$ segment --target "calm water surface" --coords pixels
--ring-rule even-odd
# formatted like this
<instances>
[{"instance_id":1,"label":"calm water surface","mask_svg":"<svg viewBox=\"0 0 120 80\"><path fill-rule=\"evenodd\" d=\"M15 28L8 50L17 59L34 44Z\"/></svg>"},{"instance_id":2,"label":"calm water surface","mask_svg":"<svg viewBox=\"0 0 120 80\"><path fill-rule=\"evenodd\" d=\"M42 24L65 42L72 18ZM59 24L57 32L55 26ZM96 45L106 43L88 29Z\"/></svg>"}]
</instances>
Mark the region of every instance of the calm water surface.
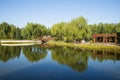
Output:
<instances>
[{"instance_id":1,"label":"calm water surface","mask_svg":"<svg viewBox=\"0 0 120 80\"><path fill-rule=\"evenodd\" d=\"M92 50L92 51L76 49L64 47L56 47L52 48L36 46L28 46L16 47L0 46L0 80L120 80L120 52L114 51L115 52L105 51L98 51Z\"/></svg>"}]
</instances>

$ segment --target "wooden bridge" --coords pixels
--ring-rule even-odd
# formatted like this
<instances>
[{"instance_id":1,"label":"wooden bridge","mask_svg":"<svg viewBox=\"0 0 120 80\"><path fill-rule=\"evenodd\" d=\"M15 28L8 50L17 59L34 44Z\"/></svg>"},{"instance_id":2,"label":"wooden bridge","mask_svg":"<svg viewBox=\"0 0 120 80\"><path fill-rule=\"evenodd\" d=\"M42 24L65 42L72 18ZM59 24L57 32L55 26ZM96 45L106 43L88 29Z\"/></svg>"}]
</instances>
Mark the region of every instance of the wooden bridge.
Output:
<instances>
[{"instance_id":1,"label":"wooden bridge","mask_svg":"<svg viewBox=\"0 0 120 80\"><path fill-rule=\"evenodd\" d=\"M52 37L48 35L49 36L44 36L36 39L39 40L40 40L42 44L43 44L50 40L54 40L54 38L52 38Z\"/></svg>"}]
</instances>

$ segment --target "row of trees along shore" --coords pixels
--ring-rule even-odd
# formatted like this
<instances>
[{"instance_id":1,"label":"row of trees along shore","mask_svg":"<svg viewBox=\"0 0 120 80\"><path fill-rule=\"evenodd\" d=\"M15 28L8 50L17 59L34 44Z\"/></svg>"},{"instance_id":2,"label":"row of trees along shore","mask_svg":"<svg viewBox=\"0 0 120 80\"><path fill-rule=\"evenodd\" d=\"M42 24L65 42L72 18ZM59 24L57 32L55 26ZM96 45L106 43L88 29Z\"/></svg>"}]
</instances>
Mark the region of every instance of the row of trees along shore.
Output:
<instances>
[{"instance_id":1,"label":"row of trees along shore","mask_svg":"<svg viewBox=\"0 0 120 80\"><path fill-rule=\"evenodd\" d=\"M35 23L35 24L33 23L29 23L23 28L16 27L15 25L9 24L6 22L4 22L0 23L0 39L20 39L18 40L23 39L35 39L39 37L46 36L44 35L49 35L53 37L57 40L63 40L69 42L76 40L80 40L85 39L87 41L92 40L92 35L95 34L109 34L116 33L118 36L118 40L120 43L120 23L106 23L92 24L88 24L87 19L83 17L80 17L73 19L69 22L62 22L54 24L51 28L48 28L44 25Z\"/></svg>"}]
</instances>

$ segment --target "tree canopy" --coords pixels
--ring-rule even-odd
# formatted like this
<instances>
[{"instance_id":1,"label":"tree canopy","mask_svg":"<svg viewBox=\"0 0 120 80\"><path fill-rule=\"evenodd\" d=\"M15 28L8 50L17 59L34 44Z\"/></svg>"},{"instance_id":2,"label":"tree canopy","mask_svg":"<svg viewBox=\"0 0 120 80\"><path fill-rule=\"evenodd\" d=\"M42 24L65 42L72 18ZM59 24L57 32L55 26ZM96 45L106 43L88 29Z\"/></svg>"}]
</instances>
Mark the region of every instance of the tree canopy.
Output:
<instances>
[{"instance_id":1,"label":"tree canopy","mask_svg":"<svg viewBox=\"0 0 120 80\"><path fill-rule=\"evenodd\" d=\"M13 25L9 24L5 22L4 22L0 24L0 39L20 39L21 37L21 29Z\"/></svg>"},{"instance_id":2,"label":"tree canopy","mask_svg":"<svg viewBox=\"0 0 120 80\"><path fill-rule=\"evenodd\" d=\"M35 39L35 38L43 36L48 34L48 30L47 29L44 25L38 24L28 23L26 27L25 25L25 28L22 29L22 37L25 39Z\"/></svg>"}]
</instances>

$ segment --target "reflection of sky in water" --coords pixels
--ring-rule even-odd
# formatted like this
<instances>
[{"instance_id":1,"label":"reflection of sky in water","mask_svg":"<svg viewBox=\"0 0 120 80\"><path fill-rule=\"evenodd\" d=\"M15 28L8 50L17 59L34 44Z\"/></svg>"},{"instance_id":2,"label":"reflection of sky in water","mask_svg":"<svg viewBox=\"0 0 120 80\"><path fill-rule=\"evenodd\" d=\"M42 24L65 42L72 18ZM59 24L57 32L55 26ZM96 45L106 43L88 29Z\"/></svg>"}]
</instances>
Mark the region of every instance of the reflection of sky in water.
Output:
<instances>
[{"instance_id":1,"label":"reflection of sky in water","mask_svg":"<svg viewBox=\"0 0 120 80\"><path fill-rule=\"evenodd\" d=\"M21 51L21 53L19 58L10 59L10 60L4 63L2 62L0 62L0 80L33 80L33 79L38 80L80 80L78 79L87 80L120 80L120 61L108 60L110 59L104 60L101 62L96 59L97 60L93 60L90 56L88 56L87 67L86 66L85 71L81 72L74 70L75 69L71 67L75 67L80 68L73 63L69 64L73 66L67 66L69 65L64 63L65 64L63 64L56 60L53 60L52 58L53 53L51 53L51 50L47 50L46 48L47 52L47 56L46 54L45 58L38 60L40 61L34 62L30 62L25 56ZM82 55L79 54L74 56L77 56L77 59L81 58L83 59L78 60L77 65L81 65L81 61L83 62L83 66L85 61L84 61L83 57L81 57L83 54ZM57 55L58 52L55 53L56 57L60 58L60 55ZM70 58L72 57L74 59L71 54L71 56L65 56L63 57ZM61 60L62 62L62 58L64 60L68 60L70 59L65 59L61 57L60 61ZM73 53L76 54L78 53ZM63 54L62 52L61 54ZM90 54L92 54L91 52Z\"/></svg>"},{"instance_id":2,"label":"reflection of sky in water","mask_svg":"<svg viewBox=\"0 0 120 80\"><path fill-rule=\"evenodd\" d=\"M16 74L16 72L22 74L27 75L23 77L25 77L29 75L39 77L37 76L36 75L36 74L41 76L42 74L42 77L53 76L51 77L57 76L58 73L59 75L64 72L65 72L66 75L68 73L66 72L68 68L68 72L69 71L68 67L63 65L58 65L58 63L54 61L52 61L51 57L51 53L49 50L48 53L45 59L40 61L40 62L31 63L27 60L23 54L21 54L19 58L20 59L16 58L13 60L11 60L5 63L2 63L0 64L1 67L0 68L0 73L1 71L0 77L4 77L3 78L6 76L10 77L8 76L11 75L11 74L15 76ZM34 73L34 74L27 72L25 71L29 71ZM65 68L60 68L63 66ZM56 74L51 74L54 73ZM2 66L1 65L4 65Z\"/></svg>"},{"instance_id":3,"label":"reflection of sky in water","mask_svg":"<svg viewBox=\"0 0 120 80\"><path fill-rule=\"evenodd\" d=\"M27 60L23 54L21 53L20 57L19 58L15 58L12 60L7 61L9 62L4 63L0 63L0 76L10 73L15 71L29 66L33 64L29 64L31 63L28 61Z\"/></svg>"},{"instance_id":4,"label":"reflection of sky in water","mask_svg":"<svg viewBox=\"0 0 120 80\"><path fill-rule=\"evenodd\" d=\"M89 64L88 69L89 70L93 69L91 73L94 71L99 71L100 74L98 75L103 75L102 74L107 76L104 77L113 77L118 80L120 79L120 61L116 61L116 62L110 60L106 60L102 62L98 62L97 60L95 61L93 61L90 57L89 61L88 66ZM98 74L97 72L96 74ZM111 80L110 78L109 80ZM101 76L101 77L102 77L103 76Z\"/></svg>"}]
</instances>

